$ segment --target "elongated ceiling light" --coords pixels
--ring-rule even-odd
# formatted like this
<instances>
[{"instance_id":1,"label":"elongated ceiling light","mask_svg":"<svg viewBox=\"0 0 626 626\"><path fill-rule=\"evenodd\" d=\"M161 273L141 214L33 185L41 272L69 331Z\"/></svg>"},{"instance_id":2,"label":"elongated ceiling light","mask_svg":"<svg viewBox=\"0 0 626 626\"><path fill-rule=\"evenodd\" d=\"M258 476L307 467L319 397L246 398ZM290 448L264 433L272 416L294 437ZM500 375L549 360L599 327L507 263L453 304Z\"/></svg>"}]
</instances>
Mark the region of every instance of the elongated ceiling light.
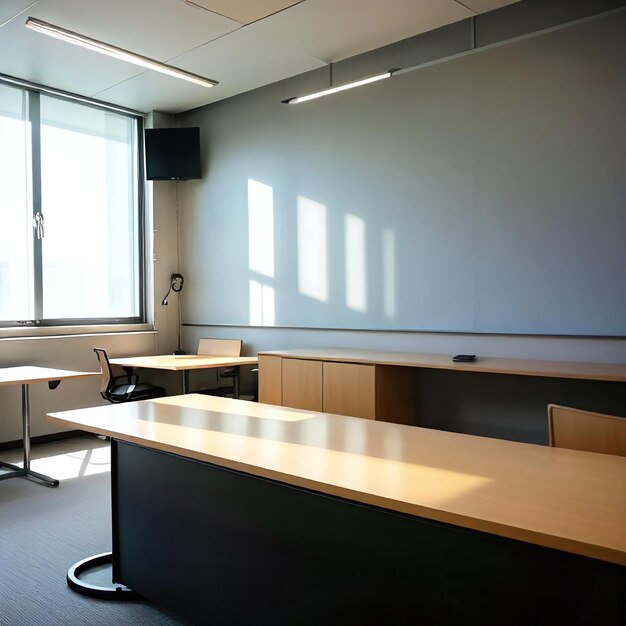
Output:
<instances>
[{"instance_id":1,"label":"elongated ceiling light","mask_svg":"<svg viewBox=\"0 0 626 626\"><path fill-rule=\"evenodd\" d=\"M218 82L154 60L149 58L88 37L28 16L25 26L35 31L87 49L96 52L149 69L174 77L179 78L204 87L209 88L219 83Z\"/></svg>"},{"instance_id":2,"label":"elongated ceiling light","mask_svg":"<svg viewBox=\"0 0 626 626\"><path fill-rule=\"evenodd\" d=\"M395 70L391 70L385 73L356 81L335 87L334 87L311 94L303 96L295 97L281 101L286 104L295 104L308 101L357 87L382 80L388 78L390 78Z\"/></svg>"}]
</instances>

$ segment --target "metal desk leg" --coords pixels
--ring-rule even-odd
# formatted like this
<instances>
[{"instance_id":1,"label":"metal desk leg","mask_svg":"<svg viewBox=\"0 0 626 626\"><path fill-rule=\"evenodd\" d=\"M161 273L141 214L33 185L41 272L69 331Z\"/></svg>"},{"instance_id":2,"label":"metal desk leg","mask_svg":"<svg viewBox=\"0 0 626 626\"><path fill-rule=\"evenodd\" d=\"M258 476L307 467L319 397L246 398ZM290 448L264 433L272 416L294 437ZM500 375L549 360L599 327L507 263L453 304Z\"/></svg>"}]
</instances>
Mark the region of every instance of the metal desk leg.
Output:
<instances>
[{"instance_id":1,"label":"metal desk leg","mask_svg":"<svg viewBox=\"0 0 626 626\"><path fill-rule=\"evenodd\" d=\"M180 373L182 373L182 394L184 395L188 393L189 381L189 370L184 370Z\"/></svg>"},{"instance_id":2,"label":"metal desk leg","mask_svg":"<svg viewBox=\"0 0 626 626\"><path fill-rule=\"evenodd\" d=\"M0 480L16 477L24 477L43 485L51 487L58 487L59 481L34 471L30 469L30 454L31 450L30 439L30 415L29 384L22 384L22 414L23 436L23 468L12 464L0 462L0 466L14 470L0 475Z\"/></svg>"},{"instance_id":3,"label":"metal desk leg","mask_svg":"<svg viewBox=\"0 0 626 626\"><path fill-rule=\"evenodd\" d=\"M31 450L30 437L30 413L29 388L29 384L22 384L22 407L23 429L23 447L24 445L23 468L26 473L26 477L34 481L50 487L57 487L60 481L34 471L30 469L30 454Z\"/></svg>"},{"instance_id":4,"label":"metal desk leg","mask_svg":"<svg viewBox=\"0 0 626 626\"><path fill-rule=\"evenodd\" d=\"M239 383L240 375L240 366L236 366L233 378L233 399L238 399L240 394L240 387Z\"/></svg>"}]
</instances>

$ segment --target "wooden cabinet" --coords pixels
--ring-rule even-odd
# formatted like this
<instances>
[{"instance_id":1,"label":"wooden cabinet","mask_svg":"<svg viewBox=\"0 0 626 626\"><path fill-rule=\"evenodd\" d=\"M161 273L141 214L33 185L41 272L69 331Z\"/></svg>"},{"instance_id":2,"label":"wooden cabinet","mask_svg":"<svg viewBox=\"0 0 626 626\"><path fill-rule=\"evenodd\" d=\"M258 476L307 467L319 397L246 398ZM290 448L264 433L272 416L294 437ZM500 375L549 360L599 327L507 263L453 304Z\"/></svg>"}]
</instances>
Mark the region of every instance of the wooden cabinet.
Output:
<instances>
[{"instance_id":1,"label":"wooden cabinet","mask_svg":"<svg viewBox=\"0 0 626 626\"><path fill-rule=\"evenodd\" d=\"M276 356L260 355L258 360L259 366L259 402L269 404L282 405L282 357Z\"/></svg>"},{"instance_id":2,"label":"wooden cabinet","mask_svg":"<svg viewBox=\"0 0 626 626\"><path fill-rule=\"evenodd\" d=\"M295 359L282 359L282 405L291 407L316 411L323 411L322 387L323 367L322 361Z\"/></svg>"},{"instance_id":3,"label":"wooden cabinet","mask_svg":"<svg viewBox=\"0 0 626 626\"><path fill-rule=\"evenodd\" d=\"M371 365L329 362L323 362L323 408L324 412L372 419L376 419L375 366Z\"/></svg>"},{"instance_id":4,"label":"wooden cabinet","mask_svg":"<svg viewBox=\"0 0 626 626\"><path fill-rule=\"evenodd\" d=\"M259 400L263 403L317 411L411 425L416 424L416 373L414 369L400 366L338 362L309 359L287 358L276 355L259 355Z\"/></svg>"}]
</instances>

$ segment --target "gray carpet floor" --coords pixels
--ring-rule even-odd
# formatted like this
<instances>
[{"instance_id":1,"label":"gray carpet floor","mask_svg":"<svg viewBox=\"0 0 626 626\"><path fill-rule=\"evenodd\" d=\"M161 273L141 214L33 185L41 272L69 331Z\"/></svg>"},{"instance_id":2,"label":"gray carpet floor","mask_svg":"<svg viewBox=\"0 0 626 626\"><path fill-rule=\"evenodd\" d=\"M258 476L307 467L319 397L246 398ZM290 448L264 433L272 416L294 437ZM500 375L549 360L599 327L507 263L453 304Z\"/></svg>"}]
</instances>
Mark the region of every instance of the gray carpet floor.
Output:
<instances>
[{"instance_id":1,"label":"gray carpet floor","mask_svg":"<svg viewBox=\"0 0 626 626\"><path fill-rule=\"evenodd\" d=\"M184 622L146 602L124 602L96 600L74 593L67 587L65 578L67 570L72 564L88 556L111 550L110 475L108 471L106 443L91 436L35 447L33 456L42 458L32 464L34 469L61 479L60 487L52 489L18 478L0 481L0 626L89 626L178 625ZM3 460L13 462L20 457L11 451L0 454Z\"/></svg>"}]
</instances>

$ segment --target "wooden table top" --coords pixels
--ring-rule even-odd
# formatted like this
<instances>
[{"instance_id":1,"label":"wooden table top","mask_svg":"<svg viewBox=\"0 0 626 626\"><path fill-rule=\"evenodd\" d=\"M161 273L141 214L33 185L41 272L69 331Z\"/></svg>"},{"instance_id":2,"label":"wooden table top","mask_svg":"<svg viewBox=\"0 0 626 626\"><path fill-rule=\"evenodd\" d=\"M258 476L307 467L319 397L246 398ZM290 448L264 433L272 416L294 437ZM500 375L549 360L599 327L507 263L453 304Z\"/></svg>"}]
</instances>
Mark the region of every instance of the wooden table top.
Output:
<instances>
[{"instance_id":1,"label":"wooden table top","mask_svg":"<svg viewBox=\"0 0 626 626\"><path fill-rule=\"evenodd\" d=\"M43 382L73 378L79 378L91 376L101 376L100 372L93 372L75 371L35 366L19 366L15 367L0 368L0 385L28 384L31 383Z\"/></svg>"},{"instance_id":2,"label":"wooden table top","mask_svg":"<svg viewBox=\"0 0 626 626\"><path fill-rule=\"evenodd\" d=\"M142 356L114 358L110 360L111 364L141 368L170 370L175 371L238 366L239 365L256 365L258 361L257 357L232 357L216 356L194 355L173 355Z\"/></svg>"},{"instance_id":3,"label":"wooden table top","mask_svg":"<svg viewBox=\"0 0 626 626\"><path fill-rule=\"evenodd\" d=\"M54 413L49 416L52 422L128 441L321 492L388 509L608 561L626 566L626 457L595 454L306 411L197 394Z\"/></svg>"},{"instance_id":4,"label":"wooden table top","mask_svg":"<svg viewBox=\"0 0 626 626\"><path fill-rule=\"evenodd\" d=\"M581 379L615 381L626 381L626 364L616 364L587 362L514 359L483 356L478 355L476 361L465 363L456 363L452 361L452 355L400 352L346 348L329 348L325 349L298 349L260 352L259 357L263 355L340 362L393 365L474 372Z\"/></svg>"}]
</instances>

